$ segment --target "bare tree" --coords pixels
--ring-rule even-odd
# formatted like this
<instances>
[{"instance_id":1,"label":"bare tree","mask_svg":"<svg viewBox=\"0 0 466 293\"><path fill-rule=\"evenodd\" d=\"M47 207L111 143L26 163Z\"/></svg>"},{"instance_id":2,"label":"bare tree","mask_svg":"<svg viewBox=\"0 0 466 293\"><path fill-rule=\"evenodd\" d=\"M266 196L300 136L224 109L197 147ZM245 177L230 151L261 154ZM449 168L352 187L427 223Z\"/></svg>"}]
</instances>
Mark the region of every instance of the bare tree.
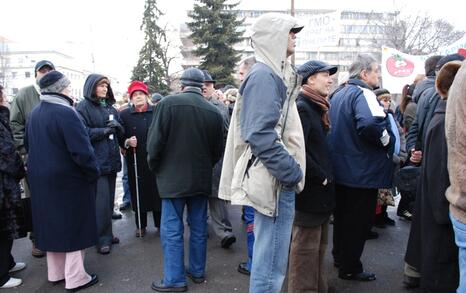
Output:
<instances>
[{"instance_id":1,"label":"bare tree","mask_svg":"<svg viewBox=\"0 0 466 293\"><path fill-rule=\"evenodd\" d=\"M375 45L385 45L396 49L405 53L417 55L434 53L440 48L454 42L464 36L465 32L461 31L455 30L454 26L447 21L442 19L434 19L428 15L417 15L401 17L397 12L393 17L373 20L377 26L380 26L383 33L383 37L376 41L374 40Z\"/></svg>"}]
</instances>

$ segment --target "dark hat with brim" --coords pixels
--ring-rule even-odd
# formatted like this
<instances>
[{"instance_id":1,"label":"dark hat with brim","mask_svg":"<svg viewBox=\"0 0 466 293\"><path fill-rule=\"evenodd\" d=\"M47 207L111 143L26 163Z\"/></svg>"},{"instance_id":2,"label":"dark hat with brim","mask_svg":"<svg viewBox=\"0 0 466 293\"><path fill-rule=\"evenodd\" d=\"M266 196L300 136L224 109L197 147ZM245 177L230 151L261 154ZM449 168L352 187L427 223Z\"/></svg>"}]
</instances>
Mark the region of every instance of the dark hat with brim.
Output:
<instances>
[{"instance_id":1,"label":"dark hat with brim","mask_svg":"<svg viewBox=\"0 0 466 293\"><path fill-rule=\"evenodd\" d=\"M46 66L50 67L53 70L55 70L55 67L53 63L47 60L42 60L38 62L37 62L35 66L35 72L39 71L41 69Z\"/></svg>"},{"instance_id":2,"label":"dark hat with brim","mask_svg":"<svg viewBox=\"0 0 466 293\"><path fill-rule=\"evenodd\" d=\"M303 83L305 83L310 76L320 72L329 72L330 76L336 73L338 69L338 67L321 61L315 60L311 60L298 67L297 71L303 78Z\"/></svg>"},{"instance_id":3,"label":"dark hat with brim","mask_svg":"<svg viewBox=\"0 0 466 293\"><path fill-rule=\"evenodd\" d=\"M207 70L203 70L204 76L204 82L207 83L214 83L215 85L216 81L216 79L215 81Z\"/></svg>"}]
</instances>

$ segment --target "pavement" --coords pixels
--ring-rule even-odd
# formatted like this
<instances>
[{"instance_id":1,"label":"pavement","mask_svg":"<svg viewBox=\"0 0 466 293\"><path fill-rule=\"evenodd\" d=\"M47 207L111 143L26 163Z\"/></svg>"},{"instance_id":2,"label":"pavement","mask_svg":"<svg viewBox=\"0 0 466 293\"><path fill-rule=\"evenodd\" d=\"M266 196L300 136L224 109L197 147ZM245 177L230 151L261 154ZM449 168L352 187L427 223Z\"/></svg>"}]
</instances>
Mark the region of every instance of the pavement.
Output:
<instances>
[{"instance_id":1,"label":"pavement","mask_svg":"<svg viewBox=\"0 0 466 293\"><path fill-rule=\"evenodd\" d=\"M120 238L120 244L114 245L109 255L99 255L93 247L86 250L85 266L88 272L98 274L100 282L82 292L132 292L155 292L150 287L153 281L162 278L163 270L163 258L159 234L154 228L151 215L148 219L148 229L145 238L135 238L134 214L131 210L123 213L123 219L113 221L114 234ZM332 230L330 229L329 245L326 257L326 267L329 286L329 292L362 293L387 292L409 292L416 293L421 291L404 289L402 285L403 269L403 259L409 232L410 223L395 216L395 208L389 207L389 215L396 220L396 226L383 229L375 229L380 235L379 239L367 241L362 259L365 270L377 273L377 281L363 283L338 279L331 255L331 240ZM237 206L231 206L230 214L237 240L229 249L222 249L219 241L210 230L207 252L206 282L199 284L195 284L188 279L188 291L193 293L248 292L249 277L237 272L237 267L240 262L245 261L247 255L245 225L241 219L241 208ZM26 269L13 275L23 279L23 284L17 288L2 290L2 292L36 292L45 293L64 292L64 284L53 285L47 281L47 267L45 258L37 259L31 256L31 242L26 238L15 240L13 248L13 255L16 261L22 261L27 263ZM187 251L187 242L189 229L185 229L185 251ZM117 187L118 198L121 199L121 182ZM281 292L287 292L286 284Z\"/></svg>"}]
</instances>

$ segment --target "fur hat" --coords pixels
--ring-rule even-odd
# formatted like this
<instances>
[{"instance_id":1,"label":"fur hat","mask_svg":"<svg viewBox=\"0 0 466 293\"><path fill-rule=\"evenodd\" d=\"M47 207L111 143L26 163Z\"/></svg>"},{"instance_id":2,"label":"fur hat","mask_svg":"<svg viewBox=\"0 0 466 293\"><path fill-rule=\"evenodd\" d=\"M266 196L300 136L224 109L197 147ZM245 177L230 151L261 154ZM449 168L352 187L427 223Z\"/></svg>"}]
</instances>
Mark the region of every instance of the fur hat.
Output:
<instances>
[{"instance_id":1,"label":"fur hat","mask_svg":"<svg viewBox=\"0 0 466 293\"><path fill-rule=\"evenodd\" d=\"M141 91L145 93L147 95L149 95L147 85L140 81L134 80L136 81L132 81L128 88L128 92L130 99L135 91Z\"/></svg>"},{"instance_id":2,"label":"fur hat","mask_svg":"<svg viewBox=\"0 0 466 293\"><path fill-rule=\"evenodd\" d=\"M180 79L182 86L189 86L201 88L201 90L204 85L204 73L200 69L194 68L187 68L183 73L180 78Z\"/></svg>"},{"instance_id":3,"label":"fur hat","mask_svg":"<svg viewBox=\"0 0 466 293\"><path fill-rule=\"evenodd\" d=\"M456 74L461 66L462 62L457 60L455 61L451 61L442 66L441 70L438 72L437 77L435 83L437 91L442 98L443 99L447 99L449 90L455 78Z\"/></svg>"},{"instance_id":4,"label":"fur hat","mask_svg":"<svg viewBox=\"0 0 466 293\"><path fill-rule=\"evenodd\" d=\"M65 88L69 86L71 82L70 81L67 77L60 72L58 71L50 71L41 78L39 82L39 86L41 90L41 93L61 93Z\"/></svg>"}]
</instances>

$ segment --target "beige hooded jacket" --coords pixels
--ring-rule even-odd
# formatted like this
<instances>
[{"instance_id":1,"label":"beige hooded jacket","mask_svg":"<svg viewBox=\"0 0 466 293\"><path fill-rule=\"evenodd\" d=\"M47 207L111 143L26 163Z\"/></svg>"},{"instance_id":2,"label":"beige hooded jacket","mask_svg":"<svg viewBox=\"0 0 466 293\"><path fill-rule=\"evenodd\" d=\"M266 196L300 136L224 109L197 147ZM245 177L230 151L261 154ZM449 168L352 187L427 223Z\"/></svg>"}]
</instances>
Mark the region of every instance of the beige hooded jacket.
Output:
<instances>
[{"instance_id":1,"label":"beige hooded jacket","mask_svg":"<svg viewBox=\"0 0 466 293\"><path fill-rule=\"evenodd\" d=\"M295 187L296 192L300 192L304 188L305 156L305 150L303 132L295 101L301 84L301 78L295 71L287 59L288 36L291 29L300 27L296 18L287 15L275 13L268 13L261 16L252 27L251 41L255 51L255 57L258 62L249 74L272 74L279 84L258 84L257 87L275 87L286 86L286 91L280 99L284 100L281 116L275 128L278 137L278 141L294 159L301 170L302 175L299 182ZM243 105L243 98L239 94L231 119L225 152L219 191L219 197L226 200L231 200L232 204L251 206L261 213L268 216L278 216L277 204L282 186L278 179L274 177L260 159L254 157L249 144L245 142L241 136L242 130L240 123L240 117ZM248 77L244 82L248 83Z\"/></svg>"}]
</instances>

